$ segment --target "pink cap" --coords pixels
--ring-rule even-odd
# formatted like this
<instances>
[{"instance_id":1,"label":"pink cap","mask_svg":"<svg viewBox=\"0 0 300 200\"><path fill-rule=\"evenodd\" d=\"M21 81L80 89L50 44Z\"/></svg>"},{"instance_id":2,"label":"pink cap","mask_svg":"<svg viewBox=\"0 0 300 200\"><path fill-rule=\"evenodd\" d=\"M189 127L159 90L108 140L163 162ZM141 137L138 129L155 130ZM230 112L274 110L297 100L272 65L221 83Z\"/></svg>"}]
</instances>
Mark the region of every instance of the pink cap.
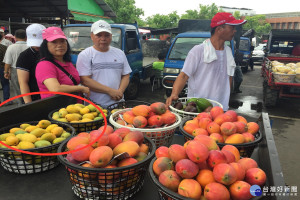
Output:
<instances>
[{"instance_id":1,"label":"pink cap","mask_svg":"<svg viewBox=\"0 0 300 200\"><path fill-rule=\"evenodd\" d=\"M243 24L247 22L246 20L239 20L235 19L235 17L230 13L222 12L217 13L212 19L211 22L211 28L213 28L224 24L233 25L239 25Z\"/></svg>"},{"instance_id":2,"label":"pink cap","mask_svg":"<svg viewBox=\"0 0 300 200\"><path fill-rule=\"evenodd\" d=\"M66 39L67 41L67 39L64 33L61 29L62 28L56 27L50 27L48 28L43 30L42 35L43 39L45 39L50 42L54 41L54 40L62 38L62 39Z\"/></svg>"}]
</instances>

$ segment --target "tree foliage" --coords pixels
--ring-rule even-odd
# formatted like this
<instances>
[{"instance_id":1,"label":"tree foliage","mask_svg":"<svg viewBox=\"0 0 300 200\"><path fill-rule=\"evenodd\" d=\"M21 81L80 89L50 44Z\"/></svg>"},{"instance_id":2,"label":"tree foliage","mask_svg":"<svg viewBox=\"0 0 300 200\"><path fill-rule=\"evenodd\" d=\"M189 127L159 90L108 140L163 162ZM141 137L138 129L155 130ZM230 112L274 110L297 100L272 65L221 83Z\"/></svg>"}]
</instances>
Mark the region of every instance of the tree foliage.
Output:
<instances>
[{"instance_id":1,"label":"tree foliage","mask_svg":"<svg viewBox=\"0 0 300 200\"><path fill-rule=\"evenodd\" d=\"M185 11L186 13L181 16L181 19L212 19L212 18L216 13L221 11L214 2L210 5L205 5L199 4L199 10L189 10Z\"/></svg>"},{"instance_id":2,"label":"tree foliage","mask_svg":"<svg viewBox=\"0 0 300 200\"><path fill-rule=\"evenodd\" d=\"M144 12L143 9L135 7L135 0L105 0L105 1L115 13L118 16L114 19L113 20L117 23L132 23L136 21L139 21L140 23L144 22L141 20L136 20L140 18L140 16L144 16Z\"/></svg>"},{"instance_id":3,"label":"tree foliage","mask_svg":"<svg viewBox=\"0 0 300 200\"><path fill-rule=\"evenodd\" d=\"M266 20L265 15L256 15L254 16L246 16L247 23L244 26L243 24L243 29L247 30L252 29L254 29L256 34L255 35L260 38L264 34L268 34L272 28L270 24L266 22Z\"/></svg>"},{"instance_id":4,"label":"tree foliage","mask_svg":"<svg viewBox=\"0 0 300 200\"><path fill-rule=\"evenodd\" d=\"M173 11L173 12L167 15L156 14L150 17L147 17L146 20L147 23L150 27L155 28L168 28L177 27L179 19L180 18L178 14L177 15L177 11Z\"/></svg>"}]
</instances>

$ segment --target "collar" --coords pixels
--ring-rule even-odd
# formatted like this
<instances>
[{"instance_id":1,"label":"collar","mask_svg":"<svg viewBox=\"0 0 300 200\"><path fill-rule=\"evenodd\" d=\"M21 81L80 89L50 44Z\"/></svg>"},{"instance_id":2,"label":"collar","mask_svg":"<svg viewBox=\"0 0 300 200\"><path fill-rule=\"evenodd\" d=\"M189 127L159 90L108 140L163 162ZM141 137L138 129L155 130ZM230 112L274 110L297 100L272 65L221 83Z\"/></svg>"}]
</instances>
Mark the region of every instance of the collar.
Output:
<instances>
[{"instance_id":1,"label":"collar","mask_svg":"<svg viewBox=\"0 0 300 200\"><path fill-rule=\"evenodd\" d=\"M18 41L14 44L26 44L26 41Z\"/></svg>"}]
</instances>

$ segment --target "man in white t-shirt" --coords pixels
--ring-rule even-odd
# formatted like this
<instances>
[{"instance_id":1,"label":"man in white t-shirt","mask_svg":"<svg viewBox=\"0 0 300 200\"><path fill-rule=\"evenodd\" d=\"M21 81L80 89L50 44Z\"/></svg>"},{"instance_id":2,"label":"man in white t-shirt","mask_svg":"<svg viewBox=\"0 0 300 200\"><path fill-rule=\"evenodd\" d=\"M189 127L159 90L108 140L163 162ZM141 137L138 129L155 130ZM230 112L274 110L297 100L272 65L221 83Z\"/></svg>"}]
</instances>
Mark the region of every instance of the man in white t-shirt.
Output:
<instances>
[{"instance_id":1,"label":"man in white t-shirt","mask_svg":"<svg viewBox=\"0 0 300 200\"><path fill-rule=\"evenodd\" d=\"M129 65L126 57L123 51L114 47L110 46L112 39L111 27L107 22L100 20L92 24L91 31L91 38L93 42L93 46L90 47L81 52L78 56L76 67L79 73L81 80L82 84L90 88L91 93L90 98L97 103L104 107L108 106L123 99L123 94L129 83L130 74L132 70Z\"/></svg>"},{"instance_id":2,"label":"man in white t-shirt","mask_svg":"<svg viewBox=\"0 0 300 200\"><path fill-rule=\"evenodd\" d=\"M3 61L5 64L4 72L4 76L6 79L10 79L10 83L13 87L14 92L16 96L21 94L18 79L17 71L16 66L17 60L20 54L21 53L28 48L27 44L26 43L27 38L26 35L26 31L22 29L19 29L15 31L16 43L11 45L8 47L4 57ZM22 103L22 98L18 98L17 101L20 106Z\"/></svg>"},{"instance_id":3,"label":"man in white t-shirt","mask_svg":"<svg viewBox=\"0 0 300 200\"><path fill-rule=\"evenodd\" d=\"M188 92L187 96L190 97L206 98L220 102L223 106L223 110L228 110L229 106L230 89L234 73L235 65L230 47L225 45L225 41L230 41L233 37L236 31L234 26L246 23L246 20L237 20L231 15L233 14L222 12L224 13L218 13L211 19L211 38L199 45L192 48L188 54L181 72L178 76L174 84L171 96L167 99L166 104L168 106L175 100L177 100L179 95L188 80Z\"/></svg>"}]
</instances>

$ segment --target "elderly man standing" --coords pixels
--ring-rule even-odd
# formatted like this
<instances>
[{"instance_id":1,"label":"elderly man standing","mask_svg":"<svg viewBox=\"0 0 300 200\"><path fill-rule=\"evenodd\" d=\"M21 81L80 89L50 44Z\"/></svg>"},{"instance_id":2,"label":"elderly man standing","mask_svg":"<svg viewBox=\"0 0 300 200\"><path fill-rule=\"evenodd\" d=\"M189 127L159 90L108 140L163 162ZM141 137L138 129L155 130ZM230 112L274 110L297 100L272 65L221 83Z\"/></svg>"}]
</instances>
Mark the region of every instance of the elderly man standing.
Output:
<instances>
[{"instance_id":1,"label":"elderly man standing","mask_svg":"<svg viewBox=\"0 0 300 200\"><path fill-rule=\"evenodd\" d=\"M231 41L236 31L234 26L246 23L246 20L236 20L231 13L220 12L216 14L211 21L211 38L203 42L203 43L192 48L188 54L181 72L174 83L172 93L166 102L167 106L171 104L173 100L177 100L179 95L188 80L188 97L198 97L211 99L220 102L223 106L223 110L228 110L229 106L230 89L234 72L236 66L230 47L225 45L225 41Z\"/></svg>"},{"instance_id":2,"label":"elderly man standing","mask_svg":"<svg viewBox=\"0 0 300 200\"><path fill-rule=\"evenodd\" d=\"M91 31L91 38L93 42L93 46L86 49L79 54L76 65L78 71L81 79L82 84L90 88L91 93L90 96L91 99L99 104L104 107L108 106L123 99L123 94L129 83L129 78L131 70L126 57L123 51L114 47L110 46L112 40L112 36L111 27L108 23L102 20L100 20L92 24Z\"/></svg>"},{"instance_id":3,"label":"elderly man standing","mask_svg":"<svg viewBox=\"0 0 300 200\"><path fill-rule=\"evenodd\" d=\"M5 63L4 76L6 79L10 79L10 83L12 84L14 91L16 95L21 95L20 90L17 73L16 67L16 63L20 53L27 49L28 47L26 43L26 34L25 30L21 29L19 29L15 31L16 43L11 45L8 47L4 58L3 61ZM18 102L19 106L22 102L22 101L19 97ZM8 102L11 103L11 102L12 101Z\"/></svg>"}]
</instances>

